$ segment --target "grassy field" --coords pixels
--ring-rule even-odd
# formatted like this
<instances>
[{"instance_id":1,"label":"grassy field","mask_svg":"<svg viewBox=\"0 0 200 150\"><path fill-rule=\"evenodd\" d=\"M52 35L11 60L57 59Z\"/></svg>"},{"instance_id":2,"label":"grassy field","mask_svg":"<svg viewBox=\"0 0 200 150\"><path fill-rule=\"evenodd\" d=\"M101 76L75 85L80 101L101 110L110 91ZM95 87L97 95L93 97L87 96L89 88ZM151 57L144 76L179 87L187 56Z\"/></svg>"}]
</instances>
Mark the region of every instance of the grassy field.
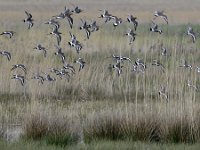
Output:
<instances>
[{"instance_id":1,"label":"grassy field","mask_svg":"<svg viewBox=\"0 0 200 150\"><path fill-rule=\"evenodd\" d=\"M172 0L164 1L152 0L151 2L141 1L97 1L92 0L76 1L59 1L51 0L47 2L42 0L32 1L19 0L17 3L11 0L6 1L0 0L0 32L7 30L12 30L16 32L13 38L9 39L5 36L0 36L0 51L8 51L12 54L11 62L4 57L0 56L0 139L8 142L0 142L0 149L17 149L21 149L25 142L26 149L35 149L39 147L43 149L58 149L65 146L72 149L120 149L153 149L197 149L200 138L200 99L200 79L196 67L200 67L200 41L198 36L200 32L199 15L200 3L196 0L191 3L180 0L172 3ZM61 78L49 72L49 68L62 68L63 64L59 58L54 55L56 40L54 36L46 35L52 31L50 27L44 24L48 19L62 11L65 5L73 9L72 3L84 9L84 13L73 15L75 27L71 30L65 20L59 20L62 34L61 46L66 57L66 61L75 67L76 74L70 74L70 78ZM99 9L108 9L110 13L118 16L125 20L128 14L137 15L139 23L136 39L133 44L129 45L129 39L123 35L133 26L125 22L114 30L112 23L104 23L100 16ZM169 25L164 24L162 19L156 19L164 34L153 33L149 31L153 14L156 9L165 10L169 20ZM97 20L101 30L92 34L89 40L85 40L85 33L77 28L81 25L80 17L87 20ZM132 61L123 63L122 73L119 77L115 69L110 70L109 65L116 62L110 57L114 54L130 57ZM25 78L25 85L21 86L20 82L11 79L13 73L24 74L20 69L11 71L12 65L20 63L27 67ZM79 56L74 49L69 47L68 42L70 38L69 31L76 35L78 40L84 45ZM46 82L42 84L32 79L33 73L44 73L48 73L55 78L56 82ZM132 71L132 66L137 58L142 59L147 67L144 73ZM30 11L34 19L34 26L29 31L23 21L25 15L24 10ZM197 41L193 44L190 38L186 34L189 24L197 34ZM47 48L47 55L45 59L40 52L33 49L39 42ZM84 69L79 72L79 66L73 61L81 56L86 62ZM169 99L167 100L158 94L161 86L165 86ZM155 59L160 61L164 67L164 71L158 66L153 66L152 63ZM178 67L186 61L192 65L192 69ZM163 46L168 50L168 56L161 56ZM19 138L18 131L22 140L12 144L8 143ZM187 86L188 79L197 89ZM185 145L180 143L192 143L195 145ZM26 142L27 138L34 142ZM179 143L175 145L167 143ZM160 142L155 144L149 142Z\"/></svg>"},{"instance_id":2,"label":"grassy field","mask_svg":"<svg viewBox=\"0 0 200 150\"><path fill-rule=\"evenodd\" d=\"M59 146L47 145L45 143L32 141L20 141L20 142L9 144L11 145L7 145L4 143L0 142L0 146L1 150L22 150L20 149L29 150L36 150L34 149L43 150L62 150L66 149L71 150L77 149L78 150L117 150L125 149L136 150L142 150L146 149L153 150L158 150L162 149L165 150L169 149L180 150L190 149L191 150L198 150L199 148L199 144L195 144L191 145L187 144L166 144L146 143L139 142L119 141L95 141L89 144L85 144L71 145L64 148Z\"/></svg>"}]
</instances>

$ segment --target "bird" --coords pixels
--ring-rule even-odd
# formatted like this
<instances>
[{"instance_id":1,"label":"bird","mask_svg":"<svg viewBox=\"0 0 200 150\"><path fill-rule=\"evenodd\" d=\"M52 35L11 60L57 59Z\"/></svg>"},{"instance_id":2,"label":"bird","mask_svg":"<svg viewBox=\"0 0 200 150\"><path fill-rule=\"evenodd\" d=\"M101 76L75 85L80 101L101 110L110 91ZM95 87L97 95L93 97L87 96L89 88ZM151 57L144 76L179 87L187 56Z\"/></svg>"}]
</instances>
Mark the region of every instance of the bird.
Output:
<instances>
[{"instance_id":1,"label":"bird","mask_svg":"<svg viewBox=\"0 0 200 150\"><path fill-rule=\"evenodd\" d=\"M152 65L159 66L160 66L163 72L165 71L165 67L161 64L159 60L153 60L153 61Z\"/></svg>"},{"instance_id":2,"label":"bird","mask_svg":"<svg viewBox=\"0 0 200 150\"><path fill-rule=\"evenodd\" d=\"M134 16L130 15L127 17L127 21L130 23L133 23L135 31L136 31L138 26L138 22L136 21L137 17L132 17Z\"/></svg>"},{"instance_id":3,"label":"bird","mask_svg":"<svg viewBox=\"0 0 200 150\"><path fill-rule=\"evenodd\" d=\"M92 32L100 30L99 29L99 27L96 23L96 21L92 21L92 22L93 23L89 24L89 28L92 29L90 31Z\"/></svg>"},{"instance_id":4,"label":"bird","mask_svg":"<svg viewBox=\"0 0 200 150\"><path fill-rule=\"evenodd\" d=\"M63 13L64 14L64 18L62 19L67 18L67 20L69 24L71 29L72 29L73 23L73 18L70 16L73 14L73 10L72 12L69 8L68 10L65 6L65 9Z\"/></svg>"},{"instance_id":5,"label":"bird","mask_svg":"<svg viewBox=\"0 0 200 150\"><path fill-rule=\"evenodd\" d=\"M90 26L88 25L86 21L83 21L81 18L82 26L80 26L80 30L85 30L87 38L88 40L89 38L91 33L89 29Z\"/></svg>"},{"instance_id":6,"label":"bird","mask_svg":"<svg viewBox=\"0 0 200 150\"><path fill-rule=\"evenodd\" d=\"M64 69L69 70L74 74L75 74L75 68L71 65L65 62L63 66Z\"/></svg>"},{"instance_id":7,"label":"bird","mask_svg":"<svg viewBox=\"0 0 200 150\"><path fill-rule=\"evenodd\" d=\"M6 51L0 51L0 54L7 57L8 61L12 60L11 59L11 53Z\"/></svg>"},{"instance_id":8,"label":"bird","mask_svg":"<svg viewBox=\"0 0 200 150\"><path fill-rule=\"evenodd\" d=\"M196 67L197 71L197 73L200 73L200 67Z\"/></svg>"},{"instance_id":9,"label":"bird","mask_svg":"<svg viewBox=\"0 0 200 150\"><path fill-rule=\"evenodd\" d=\"M53 35L56 36L57 40L57 44L60 45L61 39L61 35L59 34L61 34L56 27L54 27L52 32L49 33L49 35Z\"/></svg>"},{"instance_id":10,"label":"bird","mask_svg":"<svg viewBox=\"0 0 200 150\"><path fill-rule=\"evenodd\" d=\"M65 56L63 52L62 51L61 47L60 47L56 45L55 46L57 50L58 51L53 54L60 56L62 60L63 64L65 61Z\"/></svg>"},{"instance_id":11,"label":"bird","mask_svg":"<svg viewBox=\"0 0 200 150\"><path fill-rule=\"evenodd\" d=\"M82 48L82 47L81 43L77 40L75 35L74 35L70 32L69 31L71 38L70 42L68 42L68 43L70 47L74 47L75 48L77 53L79 54L79 53Z\"/></svg>"},{"instance_id":12,"label":"bird","mask_svg":"<svg viewBox=\"0 0 200 150\"><path fill-rule=\"evenodd\" d=\"M43 84L45 80L43 76L42 76L37 73L35 73L32 77L31 79L35 79L39 80L39 83Z\"/></svg>"},{"instance_id":13,"label":"bird","mask_svg":"<svg viewBox=\"0 0 200 150\"><path fill-rule=\"evenodd\" d=\"M24 86L25 81L24 76L16 74L14 74L11 79L15 79L19 80L22 86Z\"/></svg>"},{"instance_id":14,"label":"bird","mask_svg":"<svg viewBox=\"0 0 200 150\"><path fill-rule=\"evenodd\" d=\"M113 25L114 27L114 29L122 23L122 19L117 17L118 16L113 16L111 17L114 21Z\"/></svg>"},{"instance_id":15,"label":"bird","mask_svg":"<svg viewBox=\"0 0 200 150\"><path fill-rule=\"evenodd\" d=\"M158 33L162 34L162 30L160 29L158 29L158 25L154 22L152 20L152 26L150 27L150 31L154 32L158 32Z\"/></svg>"},{"instance_id":16,"label":"bird","mask_svg":"<svg viewBox=\"0 0 200 150\"><path fill-rule=\"evenodd\" d=\"M111 20L112 19L112 15L108 13L108 10L98 10L103 12L100 16L99 18L105 18L105 20L106 18L105 23Z\"/></svg>"},{"instance_id":17,"label":"bird","mask_svg":"<svg viewBox=\"0 0 200 150\"><path fill-rule=\"evenodd\" d=\"M154 19L152 20L154 20L158 17L159 17L163 18L166 23L168 24L168 19L166 15L165 16L164 11L160 11L156 10L154 13Z\"/></svg>"},{"instance_id":18,"label":"bird","mask_svg":"<svg viewBox=\"0 0 200 150\"><path fill-rule=\"evenodd\" d=\"M158 92L160 97L163 98L164 96L164 98L168 103L168 92L167 94L166 90L164 86L161 86L159 92Z\"/></svg>"},{"instance_id":19,"label":"bird","mask_svg":"<svg viewBox=\"0 0 200 150\"><path fill-rule=\"evenodd\" d=\"M33 23L34 19L33 21L32 16L29 12L25 11L25 12L27 16L28 17L23 20L25 22L23 23L28 23L28 29L32 28L33 27Z\"/></svg>"},{"instance_id":20,"label":"bird","mask_svg":"<svg viewBox=\"0 0 200 150\"><path fill-rule=\"evenodd\" d=\"M195 90L197 90L197 87L190 82L192 81L188 79L187 82L187 86L193 88Z\"/></svg>"},{"instance_id":21,"label":"bird","mask_svg":"<svg viewBox=\"0 0 200 150\"><path fill-rule=\"evenodd\" d=\"M192 27L190 25L187 30L187 35L190 35L192 38L193 43L195 43L196 39L195 33L193 31Z\"/></svg>"},{"instance_id":22,"label":"bird","mask_svg":"<svg viewBox=\"0 0 200 150\"><path fill-rule=\"evenodd\" d=\"M85 60L84 62L82 58L78 58L78 59L73 62L76 63L80 65L79 70L80 71L84 68L85 64Z\"/></svg>"},{"instance_id":23,"label":"bird","mask_svg":"<svg viewBox=\"0 0 200 150\"><path fill-rule=\"evenodd\" d=\"M128 57L115 55L113 53L112 57L116 60L116 63L125 61L126 60L130 61L132 60Z\"/></svg>"},{"instance_id":24,"label":"bird","mask_svg":"<svg viewBox=\"0 0 200 150\"><path fill-rule=\"evenodd\" d=\"M58 75L62 80L62 77L66 75L68 77L70 77L69 72L68 72L64 69L62 67L62 69L58 71L59 72L55 74Z\"/></svg>"},{"instance_id":25,"label":"bird","mask_svg":"<svg viewBox=\"0 0 200 150\"><path fill-rule=\"evenodd\" d=\"M145 70L146 68L146 66L143 61L139 58L137 58L135 62L135 65L139 67L142 67L142 70Z\"/></svg>"},{"instance_id":26,"label":"bird","mask_svg":"<svg viewBox=\"0 0 200 150\"><path fill-rule=\"evenodd\" d=\"M64 19L65 17L65 15L62 11L61 13L55 16L52 16L53 18L58 19Z\"/></svg>"},{"instance_id":27,"label":"bird","mask_svg":"<svg viewBox=\"0 0 200 150\"><path fill-rule=\"evenodd\" d=\"M185 60L183 65L178 66L181 67L192 69L192 65L188 64L186 60Z\"/></svg>"},{"instance_id":28,"label":"bird","mask_svg":"<svg viewBox=\"0 0 200 150\"><path fill-rule=\"evenodd\" d=\"M50 20L44 23L47 24L52 25L56 28L59 29L60 26L58 21L56 21L53 19L48 19Z\"/></svg>"},{"instance_id":29,"label":"bird","mask_svg":"<svg viewBox=\"0 0 200 150\"><path fill-rule=\"evenodd\" d=\"M43 72L43 74L45 74L44 80L52 82L50 81L56 81L56 79L50 76L51 75Z\"/></svg>"},{"instance_id":30,"label":"bird","mask_svg":"<svg viewBox=\"0 0 200 150\"><path fill-rule=\"evenodd\" d=\"M113 68L117 70L118 77L119 76L120 76L122 72L122 67L123 67L119 61L117 64L113 65Z\"/></svg>"},{"instance_id":31,"label":"bird","mask_svg":"<svg viewBox=\"0 0 200 150\"><path fill-rule=\"evenodd\" d=\"M14 34L16 32L12 31L5 31L0 34L1 35L8 35L10 39Z\"/></svg>"},{"instance_id":32,"label":"bird","mask_svg":"<svg viewBox=\"0 0 200 150\"><path fill-rule=\"evenodd\" d=\"M167 49L163 47L162 46L162 50L161 55L163 56L167 56Z\"/></svg>"},{"instance_id":33,"label":"bird","mask_svg":"<svg viewBox=\"0 0 200 150\"><path fill-rule=\"evenodd\" d=\"M45 50L45 46L44 48L41 44L37 44L37 46L32 49L35 49L41 51L45 52L44 53L44 57L46 57L47 53L46 48Z\"/></svg>"},{"instance_id":34,"label":"bird","mask_svg":"<svg viewBox=\"0 0 200 150\"><path fill-rule=\"evenodd\" d=\"M49 68L49 71L54 73L58 73L60 71L58 69L51 67L53 68Z\"/></svg>"},{"instance_id":35,"label":"bird","mask_svg":"<svg viewBox=\"0 0 200 150\"><path fill-rule=\"evenodd\" d=\"M135 36L138 34L134 33L134 31L133 30L129 28L129 30L125 35L129 37L130 40L129 43L130 44L135 41Z\"/></svg>"},{"instance_id":36,"label":"bird","mask_svg":"<svg viewBox=\"0 0 200 150\"><path fill-rule=\"evenodd\" d=\"M14 67L11 68L11 71L16 69L19 68L23 70L26 75L27 71L25 65L21 64L16 64L12 66Z\"/></svg>"},{"instance_id":37,"label":"bird","mask_svg":"<svg viewBox=\"0 0 200 150\"><path fill-rule=\"evenodd\" d=\"M77 14L81 13L82 12L84 11L80 8L78 7L80 6L75 6L74 4L70 4L75 8L71 11Z\"/></svg>"}]
</instances>

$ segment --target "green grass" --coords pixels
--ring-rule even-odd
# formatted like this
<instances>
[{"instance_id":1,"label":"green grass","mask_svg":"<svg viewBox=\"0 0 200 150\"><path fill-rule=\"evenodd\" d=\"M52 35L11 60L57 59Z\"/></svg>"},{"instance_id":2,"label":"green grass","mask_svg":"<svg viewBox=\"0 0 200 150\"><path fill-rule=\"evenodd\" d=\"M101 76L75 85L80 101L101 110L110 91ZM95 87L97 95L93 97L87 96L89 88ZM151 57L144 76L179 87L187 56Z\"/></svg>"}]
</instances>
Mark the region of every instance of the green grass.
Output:
<instances>
[{"instance_id":1,"label":"green grass","mask_svg":"<svg viewBox=\"0 0 200 150\"><path fill-rule=\"evenodd\" d=\"M192 145L184 144L163 144L138 142L124 141L94 141L88 144L83 144L83 143L71 145L64 147L63 147L48 145L42 142L32 141L20 141L16 143L9 144L5 144L7 143L1 141L0 144L0 149L3 150L37 150L62 150L66 149L71 150L120 150L124 149L137 150L147 150L145 149L152 150L161 150L159 149L168 150L185 150L183 149L198 150L200 145L199 143L197 143Z\"/></svg>"}]
</instances>

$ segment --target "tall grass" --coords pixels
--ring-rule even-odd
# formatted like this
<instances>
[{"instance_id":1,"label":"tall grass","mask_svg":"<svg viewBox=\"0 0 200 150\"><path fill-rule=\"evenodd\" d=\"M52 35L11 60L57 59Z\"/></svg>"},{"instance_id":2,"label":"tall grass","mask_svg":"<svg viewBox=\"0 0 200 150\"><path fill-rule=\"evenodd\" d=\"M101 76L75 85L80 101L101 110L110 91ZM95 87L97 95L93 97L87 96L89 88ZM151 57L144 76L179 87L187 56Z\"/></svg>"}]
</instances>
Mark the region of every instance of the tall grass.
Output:
<instances>
[{"instance_id":1,"label":"tall grass","mask_svg":"<svg viewBox=\"0 0 200 150\"><path fill-rule=\"evenodd\" d=\"M70 143L78 143L89 142L100 139L121 140L127 139L136 141L175 142L188 142L192 143L199 140L200 124L199 117L199 91L187 86L187 80L190 79L194 85L198 87L200 82L195 67L199 65L199 39L193 44L190 38L185 33L188 25L161 25L164 31L163 35L149 32L149 24L144 23L139 25L136 39L132 45L128 45L129 39L123 36L127 29L131 25L125 23L113 30L112 24L103 24L101 20L97 20L101 26L100 31L92 34L90 40L85 40L85 33L78 30L79 17L75 16L75 26L72 31L83 44L83 49L78 56L73 48L70 48L67 43L71 37L68 35L69 28L64 21L61 21L61 27L62 37L61 46L66 56L67 62L74 65L76 70L75 74L70 76L69 80L65 78L61 79L54 74L49 72L50 67L62 68L62 64L59 58L54 56L56 39L47 35L51 30L48 26L44 24L44 20L51 17L52 12L48 14L44 13L41 21L37 15L38 19L31 30L26 30L26 26L20 22L13 23L10 21L5 21L0 28L0 30L12 30L16 31L16 35L11 39L2 36L0 49L11 52L12 56L11 61L7 61L5 57L1 57L0 63L0 136L5 137L7 128L11 124L20 124L25 132L23 137L38 140L44 140L49 144L54 144L64 146ZM111 58L112 54L130 57L132 61L123 63L123 73L118 77L116 70L108 70L109 64L113 64L116 62ZM21 70L10 71L12 65L19 63L27 65L27 75L25 75L25 87L21 86L19 82L11 79L12 73L24 74ZM46 82L42 85L36 81L31 79L33 72L47 72L57 79L55 82ZM142 59L147 66L145 73L137 73L132 71L132 66L137 57ZM32 49L39 42L47 48L47 58L44 58L42 54ZM78 72L79 65L72 63L79 57L83 58L86 62L84 69ZM168 101L159 96L158 92L161 86L165 86L169 97ZM158 59L165 67L164 73L160 67L152 66L152 61ZM178 66L183 65L184 59L193 66L192 70L183 68ZM169 55L165 57L161 55L161 47L167 47ZM196 32L200 30L200 26L194 24L193 27ZM16 13L17 19L21 16Z\"/></svg>"}]
</instances>

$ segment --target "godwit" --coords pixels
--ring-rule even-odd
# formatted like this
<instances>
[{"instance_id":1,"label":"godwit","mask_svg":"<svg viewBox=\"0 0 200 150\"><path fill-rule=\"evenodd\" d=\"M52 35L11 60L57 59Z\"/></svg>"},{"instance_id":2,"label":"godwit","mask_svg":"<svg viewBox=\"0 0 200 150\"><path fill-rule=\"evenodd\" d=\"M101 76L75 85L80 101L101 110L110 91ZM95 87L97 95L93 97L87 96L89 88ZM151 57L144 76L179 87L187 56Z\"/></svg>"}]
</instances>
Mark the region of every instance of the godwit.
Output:
<instances>
[{"instance_id":1,"label":"godwit","mask_svg":"<svg viewBox=\"0 0 200 150\"><path fill-rule=\"evenodd\" d=\"M89 23L89 27L91 30L90 31L92 32L100 30L99 29L99 27L96 23L96 21L93 21L90 25Z\"/></svg>"},{"instance_id":2,"label":"godwit","mask_svg":"<svg viewBox=\"0 0 200 150\"><path fill-rule=\"evenodd\" d=\"M117 64L113 65L113 68L117 70L118 77L119 76L120 76L122 72L122 67L123 67L119 61Z\"/></svg>"},{"instance_id":3,"label":"godwit","mask_svg":"<svg viewBox=\"0 0 200 150\"><path fill-rule=\"evenodd\" d=\"M154 22L152 22L152 26L150 27L150 31L155 32L157 32L161 34L162 32L162 30L160 29L158 29L158 25Z\"/></svg>"},{"instance_id":4,"label":"godwit","mask_svg":"<svg viewBox=\"0 0 200 150\"><path fill-rule=\"evenodd\" d=\"M63 64L65 61L65 56L63 52L62 51L61 47L60 47L56 45L55 46L57 50L58 51L53 54L60 56L62 60Z\"/></svg>"},{"instance_id":5,"label":"godwit","mask_svg":"<svg viewBox=\"0 0 200 150\"><path fill-rule=\"evenodd\" d=\"M135 65L140 66L145 70L146 68L146 66L143 61L139 58L137 58L135 62Z\"/></svg>"},{"instance_id":6,"label":"godwit","mask_svg":"<svg viewBox=\"0 0 200 150\"><path fill-rule=\"evenodd\" d=\"M80 65L79 70L80 71L84 68L85 64L85 60L84 62L82 58L78 58L78 59L73 62L76 63Z\"/></svg>"},{"instance_id":7,"label":"godwit","mask_svg":"<svg viewBox=\"0 0 200 150\"><path fill-rule=\"evenodd\" d=\"M111 20L112 19L112 15L110 14L109 14L107 10L99 10L103 12L100 17L101 18L105 18L105 20L106 18L105 23Z\"/></svg>"},{"instance_id":8,"label":"godwit","mask_svg":"<svg viewBox=\"0 0 200 150\"><path fill-rule=\"evenodd\" d=\"M193 43L195 43L196 37L194 32L193 31L192 27L190 26L189 26L187 31L187 35L190 35L192 38Z\"/></svg>"},{"instance_id":9,"label":"godwit","mask_svg":"<svg viewBox=\"0 0 200 150\"><path fill-rule=\"evenodd\" d=\"M25 12L27 16L27 18L23 20L25 22L23 23L28 23L28 29L29 29L33 26L33 22L32 15L26 11Z\"/></svg>"},{"instance_id":10,"label":"godwit","mask_svg":"<svg viewBox=\"0 0 200 150\"><path fill-rule=\"evenodd\" d=\"M192 69L192 65L188 64L186 60L185 60L183 65L178 66L181 67Z\"/></svg>"},{"instance_id":11,"label":"godwit","mask_svg":"<svg viewBox=\"0 0 200 150\"><path fill-rule=\"evenodd\" d=\"M168 92L167 94L166 90L164 86L161 86L159 92L158 92L160 97L163 98L164 96L164 98L168 103Z\"/></svg>"},{"instance_id":12,"label":"godwit","mask_svg":"<svg viewBox=\"0 0 200 150\"><path fill-rule=\"evenodd\" d=\"M113 22L114 29L122 23L122 19L115 16L110 17L113 19L114 19L114 24Z\"/></svg>"},{"instance_id":13,"label":"godwit","mask_svg":"<svg viewBox=\"0 0 200 150\"><path fill-rule=\"evenodd\" d=\"M21 64L17 64L13 65L13 67L11 69L11 71L17 69L15 68L19 68L23 70L26 75L26 69L25 65Z\"/></svg>"},{"instance_id":14,"label":"godwit","mask_svg":"<svg viewBox=\"0 0 200 150\"><path fill-rule=\"evenodd\" d=\"M45 24L53 25L55 28L59 29L60 26L57 20L56 22L54 19L50 19L49 21L45 22Z\"/></svg>"},{"instance_id":15,"label":"godwit","mask_svg":"<svg viewBox=\"0 0 200 150\"><path fill-rule=\"evenodd\" d=\"M65 62L63 66L64 69L69 70L74 74L75 74L75 68L71 65Z\"/></svg>"},{"instance_id":16,"label":"godwit","mask_svg":"<svg viewBox=\"0 0 200 150\"><path fill-rule=\"evenodd\" d=\"M135 41L136 32L135 34L134 31L132 29L128 29L130 30L124 35L128 36L130 40L129 43L130 44Z\"/></svg>"},{"instance_id":17,"label":"godwit","mask_svg":"<svg viewBox=\"0 0 200 150\"><path fill-rule=\"evenodd\" d=\"M160 66L163 72L165 71L165 67L161 64L159 60L153 60L153 61L152 65L159 66Z\"/></svg>"},{"instance_id":18,"label":"godwit","mask_svg":"<svg viewBox=\"0 0 200 150\"><path fill-rule=\"evenodd\" d=\"M14 34L16 32L12 31L5 31L0 34L1 35L8 35L10 39Z\"/></svg>"},{"instance_id":19,"label":"godwit","mask_svg":"<svg viewBox=\"0 0 200 150\"><path fill-rule=\"evenodd\" d=\"M7 57L8 61L12 60L11 59L11 53L6 51L0 51L0 54Z\"/></svg>"},{"instance_id":20,"label":"godwit","mask_svg":"<svg viewBox=\"0 0 200 150\"><path fill-rule=\"evenodd\" d=\"M188 79L187 82L187 86L193 88L195 90L197 90L197 87L190 82L192 81Z\"/></svg>"},{"instance_id":21,"label":"godwit","mask_svg":"<svg viewBox=\"0 0 200 150\"><path fill-rule=\"evenodd\" d=\"M45 78L37 73L35 73L32 77L31 79L35 79L39 80L39 83L43 84L45 79L43 79Z\"/></svg>"},{"instance_id":22,"label":"godwit","mask_svg":"<svg viewBox=\"0 0 200 150\"><path fill-rule=\"evenodd\" d=\"M56 36L57 40L57 44L60 45L61 39L61 34L60 36L61 33L57 31L59 30L55 27L54 27L52 32L49 33L49 35L53 35Z\"/></svg>"},{"instance_id":23,"label":"godwit","mask_svg":"<svg viewBox=\"0 0 200 150\"><path fill-rule=\"evenodd\" d=\"M16 74L14 74L11 79L15 79L19 80L22 86L24 86L25 80L24 81L24 76Z\"/></svg>"},{"instance_id":24,"label":"godwit","mask_svg":"<svg viewBox=\"0 0 200 150\"><path fill-rule=\"evenodd\" d=\"M87 23L85 20L84 22L81 18L82 26L81 25L80 30L84 29L86 33L87 38L88 40L90 36L90 32L89 27L90 27Z\"/></svg>"},{"instance_id":25,"label":"godwit","mask_svg":"<svg viewBox=\"0 0 200 150\"><path fill-rule=\"evenodd\" d=\"M41 44L37 44L37 46L33 48L40 51L43 51L44 53L44 57L46 57L47 53L46 48L45 50L45 46L44 48Z\"/></svg>"},{"instance_id":26,"label":"godwit","mask_svg":"<svg viewBox=\"0 0 200 150\"><path fill-rule=\"evenodd\" d=\"M164 11L155 11L154 15L154 17L155 15L154 20L158 17L160 17L164 19L167 24L168 24L168 19L166 15L165 16Z\"/></svg>"},{"instance_id":27,"label":"godwit","mask_svg":"<svg viewBox=\"0 0 200 150\"><path fill-rule=\"evenodd\" d=\"M130 15L127 17L127 21L130 23L133 23L135 31L136 31L136 30L138 26L138 22L136 21L137 17L132 17L134 16Z\"/></svg>"}]
</instances>

